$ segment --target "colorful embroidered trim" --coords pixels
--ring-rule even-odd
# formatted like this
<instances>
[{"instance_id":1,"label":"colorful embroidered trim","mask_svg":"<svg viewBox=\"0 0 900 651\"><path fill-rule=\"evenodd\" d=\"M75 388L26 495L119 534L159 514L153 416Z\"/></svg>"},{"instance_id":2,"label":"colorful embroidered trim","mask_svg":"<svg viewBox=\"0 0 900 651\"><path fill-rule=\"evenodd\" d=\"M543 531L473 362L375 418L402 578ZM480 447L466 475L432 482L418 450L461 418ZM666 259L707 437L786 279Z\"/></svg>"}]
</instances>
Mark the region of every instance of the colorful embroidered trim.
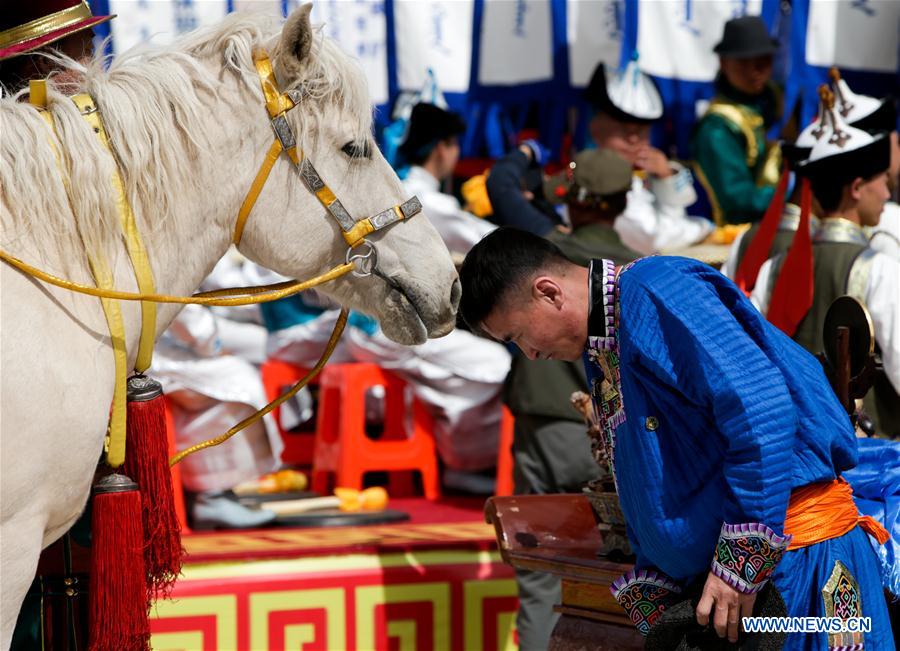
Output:
<instances>
[{"instance_id":1,"label":"colorful embroidered trim","mask_svg":"<svg viewBox=\"0 0 900 651\"><path fill-rule=\"evenodd\" d=\"M641 634L646 635L672 601L673 596L680 593L681 589L670 579L662 573L650 570L632 570L612 582L610 589L613 596L626 612L630 620Z\"/></svg>"},{"instance_id":2,"label":"colorful embroidered trim","mask_svg":"<svg viewBox=\"0 0 900 651\"><path fill-rule=\"evenodd\" d=\"M603 335L588 336L588 347L601 350L612 350L617 347L615 324L615 310L616 282L615 265L613 261L604 259L591 261L589 273L591 278L592 290L592 307L589 322L589 333L602 331Z\"/></svg>"},{"instance_id":3,"label":"colorful embroidered trim","mask_svg":"<svg viewBox=\"0 0 900 651\"><path fill-rule=\"evenodd\" d=\"M791 540L791 535L781 536L762 523L751 523L736 525L724 523L721 531L711 569L715 575L742 593L754 593L761 589L774 570Z\"/></svg>"},{"instance_id":4,"label":"colorful embroidered trim","mask_svg":"<svg viewBox=\"0 0 900 651\"><path fill-rule=\"evenodd\" d=\"M863 617L863 613L860 590L857 582L846 566L838 559L834 565L832 572L822 591L826 616L843 619ZM864 647L864 640L862 632L845 632L828 635L828 648L837 651L861 651Z\"/></svg>"},{"instance_id":5,"label":"colorful embroidered trim","mask_svg":"<svg viewBox=\"0 0 900 651\"><path fill-rule=\"evenodd\" d=\"M590 374L590 389L596 417L603 435L603 443L610 472L617 487L615 471L615 429L626 421L626 414L621 394L619 346L618 340L619 300L619 282L622 274L633 266L634 262L621 267L617 275L614 263L610 260L591 261L590 273L593 309L588 326L589 332L603 332L603 336L589 336L586 354L588 361L596 371ZM593 312L602 306L598 313Z\"/></svg>"}]
</instances>

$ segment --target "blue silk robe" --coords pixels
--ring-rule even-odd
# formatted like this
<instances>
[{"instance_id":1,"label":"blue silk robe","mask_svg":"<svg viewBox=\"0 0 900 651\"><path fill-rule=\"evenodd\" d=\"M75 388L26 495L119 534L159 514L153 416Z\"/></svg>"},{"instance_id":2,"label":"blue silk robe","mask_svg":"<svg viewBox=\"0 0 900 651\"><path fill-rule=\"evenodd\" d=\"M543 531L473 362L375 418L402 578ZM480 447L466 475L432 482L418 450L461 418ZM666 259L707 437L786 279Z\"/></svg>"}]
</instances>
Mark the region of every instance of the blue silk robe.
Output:
<instances>
[{"instance_id":1,"label":"blue silk robe","mask_svg":"<svg viewBox=\"0 0 900 651\"><path fill-rule=\"evenodd\" d=\"M877 560L867 536L858 526L843 536L793 551L785 551L789 541L782 530L791 490L815 482L831 481L857 464L857 441L848 419L833 393L817 360L765 320L732 282L706 264L676 257L654 257L636 261L616 276L611 262L595 260L590 271L592 303L585 361L597 411L607 436L607 448L637 561L635 570L615 583L612 590L639 629L645 632L684 582L712 571L741 592L755 592L771 579L784 598L790 616L871 616L874 631L865 635L865 650L894 649ZM862 639L821 634L790 634L785 649L820 649L858 644Z\"/></svg>"}]
</instances>

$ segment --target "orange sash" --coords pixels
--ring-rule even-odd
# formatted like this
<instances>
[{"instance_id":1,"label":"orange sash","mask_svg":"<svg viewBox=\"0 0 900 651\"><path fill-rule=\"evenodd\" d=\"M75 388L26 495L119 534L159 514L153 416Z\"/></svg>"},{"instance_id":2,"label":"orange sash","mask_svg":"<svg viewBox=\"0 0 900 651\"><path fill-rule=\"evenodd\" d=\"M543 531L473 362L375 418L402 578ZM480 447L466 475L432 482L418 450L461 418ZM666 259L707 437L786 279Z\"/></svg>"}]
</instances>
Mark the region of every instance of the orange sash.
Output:
<instances>
[{"instance_id":1,"label":"orange sash","mask_svg":"<svg viewBox=\"0 0 900 651\"><path fill-rule=\"evenodd\" d=\"M890 536L887 530L872 517L860 515L853 500L851 486L841 477L833 481L810 484L792 491L786 515L784 526L785 533L793 536L793 541L788 545L788 550L794 550L844 535L858 525L881 544L887 542Z\"/></svg>"}]
</instances>

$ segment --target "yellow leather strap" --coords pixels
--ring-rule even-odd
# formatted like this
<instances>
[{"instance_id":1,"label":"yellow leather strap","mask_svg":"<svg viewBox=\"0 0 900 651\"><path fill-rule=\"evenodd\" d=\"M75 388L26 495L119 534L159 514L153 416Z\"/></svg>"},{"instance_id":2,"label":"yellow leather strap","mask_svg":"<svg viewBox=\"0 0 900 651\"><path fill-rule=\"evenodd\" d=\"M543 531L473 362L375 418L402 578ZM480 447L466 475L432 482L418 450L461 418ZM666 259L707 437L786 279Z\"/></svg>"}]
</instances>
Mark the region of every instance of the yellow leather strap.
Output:
<instances>
[{"instance_id":1,"label":"yellow leather strap","mask_svg":"<svg viewBox=\"0 0 900 651\"><path fill-rule=\"evenodd\" d=\"M108 426L108 434L105 444L108 464L112 467L119 467L124 463L126 426L127 358L124 323L118 302L102 296L103 292L112 290L114 286L113 276L105 259L101 256L88 255L89 266L97 287L93 288L101 298L101 304L110 334L110 339L114 357L114 391ZM29 102L37 108L50 129L55 135L55 125L52 115L47 109L47 96L46 79L30 81ZM50 144L56 156L63 184L68 188L68 178L63 172L62 162L55 141L50 139ZM5 259L6 253L0 253Z\"/></svg>"},{"instance_id":2,"label":"yellow leather strap","mask_svg":"<svg viewBox=\"0 0 900 651\"><path fill-rule=\"evenodd\" d=\"M278 83L275 77L274 70L270 59L264 51L262 50L256 52L254 59L255 66L261 81L262 89L265 97L266 105L270 118L273 118L294 107L294 102L285 94L280 91Z\"/></svg>"},{"instance_id":3,"label":"yellow leather strap","mask_svg":"<svg viewBox=\"0 0 900 651\"><path fill-rule=\"evenodd\" d=\"M155 294L155 285L149 259L139 231L133 211L126 195L125 188L97 107L92 97L86 94L78 94L71 98L88 124L94 131L99 141L113 158L114 166L111 182L116 199L117 210L126 246L133 268L139 292L143 294ZM142 302L141 307L142 318L139 345L134 369L142 373L150 367L156 333L157 309L156 304L151 302Z\"/></svg>"},{"instance_id":4,"label":"yellow leather strap","mask_svg":"<svg viewBox=\"0 0 900 651\"><path fill-rule=\"evenodd\" d=\"M273 166L283 150L280 140L276 138L271 145L261 166L240 208L232 238L235 245L240 243L247 219L262 189L265 184Z\"/></svg>"},{"instance_id":5,"label":"yellow leather strap","mask_svg":"<svg viewBox=\"0 0 900 651\"><path fill-rule=\"evenodd\" d=\"M299 381L289 390L252 415L240 422L220 436L202 442L179 452L171 458L169 462L170 466L174 466L186 457L203 449L219 445L247 427L260 420L266 415L299 392L324 367L334 350L346 325L349 313L344 307L341 311L325 349L314 367Z\"/></svg>"},{"instance_id":6,"label":"yellow leather strap","mask_svg":"<svg viewBox=\"0 0 900 651\"><path fill-rule=\"evenodd\" d=\"M298 282L291 281L258 287L244 287L199 294L192 296L178 296L155 294L140 294L110 289L103 289L77 283L57 277L28 264L4 251L0 251L0 259L24 273L44 282L73 292L96 297L132 301L150 301L158 303L179 304L197 304L211 306L238 306L262 303L294 295L345 275L354 269L354 263L345 263L337 265L326 272L306 281ZM232 295L235 297L221 298L226 295Z\"/></svg>"},{"instance_id":7,"label":"yellow leather strap","mask_svg":"<svg viewBox=\"0 0 900 651\"><path fill-rule=\"evenodd\" d=\"M113 468L119 468L125 461L127 412L127 353L124 324L118 301L101 297L101 303L107 322L115 361L114 391L108 427L108 436L106 442L107 463ZM103 257L89 256L90 267L98 288L107 290L114 288L114 277Z\"/></svg>"},{"instance_id":8,"label":"yellow leather strap","mask_svg":"<svg viewBox=\"0 0 900 651\"><path fill-rule=\"evenodd\" d=\"M360 244L361 244L365 237L374 232L375 229L368 217L364 219L356 222L352 229L343 232L344 239L350 247L354 248Z\"/></svg>"}]
</instances>

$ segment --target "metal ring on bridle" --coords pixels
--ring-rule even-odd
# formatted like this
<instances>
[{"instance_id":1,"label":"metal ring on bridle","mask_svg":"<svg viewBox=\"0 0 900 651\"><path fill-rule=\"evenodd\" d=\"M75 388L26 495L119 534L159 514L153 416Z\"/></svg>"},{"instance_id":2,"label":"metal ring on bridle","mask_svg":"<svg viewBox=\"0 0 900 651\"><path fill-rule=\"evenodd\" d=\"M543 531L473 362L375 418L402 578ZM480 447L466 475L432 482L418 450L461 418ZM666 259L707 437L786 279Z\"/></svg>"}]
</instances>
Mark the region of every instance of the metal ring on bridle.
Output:
<instances>
[{"instance_id":1,"label":"metal ring on bridle","mask_svg":"<svg viewBox=\"0 0 900 651\"><path fill-rule=\"evenodd\" d=\"M364 239L356 248L348 248L346 256L346 263L355 263L355 267L351 272L354 276L363 278L371 276L375 271L377 263L377 251L374 245ZM363 247L367 247L368 250L362 254L357 252Z\"/></svg>"}]
</instances>

